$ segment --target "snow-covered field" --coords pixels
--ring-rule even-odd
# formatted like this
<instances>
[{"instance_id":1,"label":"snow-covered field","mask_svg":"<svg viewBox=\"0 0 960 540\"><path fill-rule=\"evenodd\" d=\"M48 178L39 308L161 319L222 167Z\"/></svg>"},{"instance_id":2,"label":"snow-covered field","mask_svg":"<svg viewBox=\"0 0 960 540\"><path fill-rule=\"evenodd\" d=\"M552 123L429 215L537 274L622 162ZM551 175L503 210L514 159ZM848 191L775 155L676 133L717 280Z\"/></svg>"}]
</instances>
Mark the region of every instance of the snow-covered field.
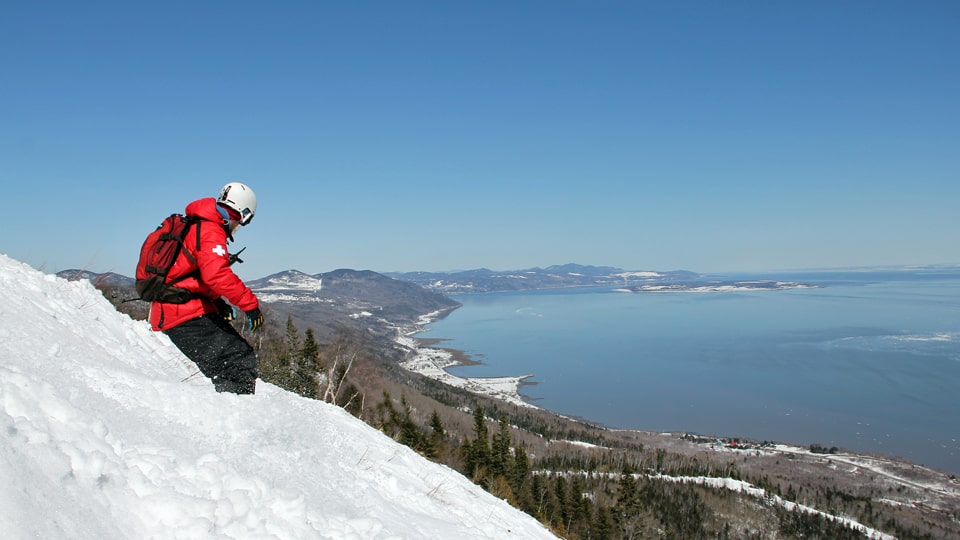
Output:
<instances>
[{"instance_id":1,"label":"snow-covered field","mask_svg":"<svg viewBox=\"0 0 960 540\"><path fill-rule=\"evenodd\" d=\"M69 282L0 255L0 496L0 530L4 539L39 538L103 539L132 538L392 538L553 538L537 521L482 490L451 469L430 462L331 404L305 399L259 381L256 396L219 395L165 337L117 312L88 281Z\"/></svg>"}]
</instances>

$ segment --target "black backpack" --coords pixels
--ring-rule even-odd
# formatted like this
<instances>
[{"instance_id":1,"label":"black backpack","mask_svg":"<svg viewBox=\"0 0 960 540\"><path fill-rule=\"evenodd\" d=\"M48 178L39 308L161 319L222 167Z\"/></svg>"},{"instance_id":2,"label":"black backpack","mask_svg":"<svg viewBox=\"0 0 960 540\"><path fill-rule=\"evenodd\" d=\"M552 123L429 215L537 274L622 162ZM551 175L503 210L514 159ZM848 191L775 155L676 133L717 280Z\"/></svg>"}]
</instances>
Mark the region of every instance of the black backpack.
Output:
<instances>
[{"instance_id":1,"label":"black backpack","mask_svg":"<svg viewBox=\"0 0 960 540\"><path fill-rule=\"evenodd\" d=\"M186 237L192 225L196 224L196 249L200 250L200 218L173 214L163 221L159 227L148 235L141 249L139 262L137 266L135 287L140 299L147 301L180 304L184 303L196 297L193 292L173 285L199 272L198 268L179 276L169 276L170 271L182 251L195 268L196 261L189 251L184 249Z\"/></svg>"}]
</instances>

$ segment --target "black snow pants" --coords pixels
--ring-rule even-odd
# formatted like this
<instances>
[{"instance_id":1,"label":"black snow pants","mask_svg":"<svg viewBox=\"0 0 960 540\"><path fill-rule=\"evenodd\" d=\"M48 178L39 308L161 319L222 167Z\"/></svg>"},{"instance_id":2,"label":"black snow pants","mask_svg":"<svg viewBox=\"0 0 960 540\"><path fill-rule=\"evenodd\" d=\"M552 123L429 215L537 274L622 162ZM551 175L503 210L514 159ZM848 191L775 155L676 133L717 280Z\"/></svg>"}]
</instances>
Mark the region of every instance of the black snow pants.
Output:
<instances>
[{"instance_id":1,"label":"black snow pants","mask_svg":"<svg viewBox=\"0 0 960 540\"><path fill-rule=\"evenodd\" d=\"M203 374L211 379L217 392L229 392L239 394L254 394L257 375L257 359L254 350L244 338L226 320L215 314L209 314L182 323L164 332L179 349L191 360L195 363Z\"/></svg>"}]
</instances>

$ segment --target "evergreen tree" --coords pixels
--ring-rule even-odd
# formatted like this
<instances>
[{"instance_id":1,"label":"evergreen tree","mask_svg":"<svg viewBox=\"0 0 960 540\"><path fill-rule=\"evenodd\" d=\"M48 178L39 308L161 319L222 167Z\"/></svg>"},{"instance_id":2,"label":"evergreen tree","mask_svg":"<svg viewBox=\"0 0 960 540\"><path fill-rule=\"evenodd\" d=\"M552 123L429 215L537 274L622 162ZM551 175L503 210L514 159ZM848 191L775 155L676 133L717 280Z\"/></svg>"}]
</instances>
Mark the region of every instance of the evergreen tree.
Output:
<instances>
[{"instance_id":1,"label":"evergreen tree","mask_svg":"<svg viewBox=\"0 0 960 540\"><path fill-rule=\"evenodd\" d=\"M261 347L258 352L259 364L258 368L261 379L274 384L288 391L297 392L297 386L294 381L292 365L294 356L298 355L299 347L291 348L289 338L291 334L296 338L298 331L291 318L288 315L287 324L288 339L284 340L273 337L261 342Z\"/></svg>"},{"instance_id":2,"label":"evergreen tree","mask_svg":"<svg viewBox=\"0 0 960 540\"><path fill-rule=\"evenodd\" d=\"M399 418L400 430L399 442L419 452L423 452L426 441L426 437L413 420L411 407L407 401L405 395L401 395L401 403L403 407L403 415Z\"/></svg>"},{"instance_id":3,"label":"evergreen tree","mask_svg":"<svg viewBox=\"0 0 960 540\"><path fill-rule=\"evenodd\" d=\"M294 351L300 351L300 342L299 331L293 322L292 316L288 315L286 325L285 346L288 354Z\"/></svg>"},{"instance_id":4,"label":"evergreen tree","mask_svg":"<svg viewBox=\"0 0 960 540\"><path fill-rule=\"evenodd\" d=\"M491 475L509 477L512 463L510 449L512 440L507 415L502 413L499 420L499 431L493 438L491 461Z\"/></svg>"},{"instance_id":5,"label":"evergreen tree","mask_svg":"<svg viewBox=\"0 0 960 540\"><path fill-rule=\"evenodd\" d=\"M436 459L440 454L440 449L443 443L446 433L438 412L434 409L429 422L431 432L428 438L426 455L432 459Z\"/></svg>"},{"instance_id":6,"label":"evergreen tree","mask_svg":"<svg viewBox=\"0 0 960 540\"><path fill-rule=\"evenodd\" d=\"M385 388L382 392L383 400L376 408L378 417L378 427L387 435L395 440L399 440L403 429L404 422L403 417L394 406L390 393Z\"/></svg>"},{"instance_id":7,"label":"evergreen tree","mask_svg":"<svg viewBox=\"0 0 960 540\"><path fill-rule=\"evenodd\" d=\"M512 488L516 498L518 507L522 509L527 513L535 516L537 507L533 493L533 479L530 471L529 458L524 444L520 443L515 449L514 457L513 476Z\"/></svg>"},{"instance_id":8,"label":"evergreen tree","mask_svg":"<svg viewBox=\"0 0 960 540\"><path fill-rule=\"evenodd\" d=\"M485 476L490 464L490 451L488 431L484 414L482 407L478 403L474 410L474 439L469 445L465 445L467 452L466 459L467 471L467 475L482 485L485 485Z\"/></svg>"},{"instance_id":9,"label":"evergreen tree","mask_svg":"<svg viewBox=\"0 0 960 540\"><path fill-rule=\"evenodd\" d=\"M548 515L549 511L549 492L547 478L545 475L538 475L531 476L531 493L533 501L533 510L532 514L536 516L541 522L549 523Z\"/></svg>"},{"instance_id":10,"label":"evergreen tree","mask_svg":"<svg viewBox=\"0 0 960 540\"><path fill-rule=\"evenodd\" d=\"M559 536L566 537L566 530L561 510L561 505L557 495L557 484L561 477L556 475L551 475L546 477L544 482L539 488L538 493L536 493L543 515L544 521L552 527ZM534 478L539 478L539 475Z\"/></svg>"},{"instance_id":11,"label":"evergreen tree","mask_svg":"<svg viewBox=\"0 0 960 540\"><path fill-rule=\"evenodd\" d=\"M596 513L591 529L592 533L591 537L600 540L607 540L614 537L614 523L609 509L605 506L598 506Z\"/></svg>"},{"instance_id":12,"label":"evergreen tree","mask_svg":"<svg viewBox=\"0 0 960 540\"><path fill-rule=\"evenodd\" d=\"M305 397L316 399L319 397L318 379L319 365L319 346L316 342L312 328L308 328L305 333L305 337L294 368L294 379L296 387L296 392Z\"/></svg>"},{"instance_id":13,"label":"evergreen tree","mask_svg":"<svg viewBox=\"0 0 960 540\"><path fill-rule=\"evenodd\" d=\"M582 533L589 533L592 523L593 506L592 501L589 497L584 495L589 491L582 476L576 476L572 479L570 488L571 502L571 525L569 529L579 531ZM580 534L584 537L588 534Z\"/></svg>"},{"instance_id":14,"label":"evergreen tree","mask_svg":"<svg viewBox=\"0 0 960 540\"><path fill-rule=\"evenodd\" d=\"M621 473L617 499L613 509L613 518L624 538L638 538L642 530L643 522L640 516L641 504L638 481L634 476L634 470L630 463L626 462Z\"/></svg>"},{"instance_id":15,"label":"evergreen tree","mask_svg":"<svg viewBox=\"0 0 960 540\"><path fill-rule=\"evenodd\" d=\"M515 493L519 494L523 489L524 484L526 484L530 473L530 466L529 459L525 445L522 441L514 450L514 457L512 470L513 474L513 488Z\"/></svg>"},{"instance_id":16,"label":"evergreen tree","mask_svg":"<svg viewBox=\"0 0 960 540\"><path fill-rule=\"evenodd\" d=\"M555 480L554 487L554 491L557 503L557 520L564 525L564 530L569 531L572 515L572 511L571 498L567 482L564 476L558 475Z\"/></svg>"},{"instance_id":17,"label":"evergreen tree","mask_svg":"<svg viewBox=\"0 0 960 540\"><path fill-rule=\"evenodd\" d=\"M319 346L315 339L313 329L309 328L305 331L305 336L300 353L301 362L305 368L312 370L315 374L319 369L319 361L320 355Z\"/></svg>"}]
</instances>

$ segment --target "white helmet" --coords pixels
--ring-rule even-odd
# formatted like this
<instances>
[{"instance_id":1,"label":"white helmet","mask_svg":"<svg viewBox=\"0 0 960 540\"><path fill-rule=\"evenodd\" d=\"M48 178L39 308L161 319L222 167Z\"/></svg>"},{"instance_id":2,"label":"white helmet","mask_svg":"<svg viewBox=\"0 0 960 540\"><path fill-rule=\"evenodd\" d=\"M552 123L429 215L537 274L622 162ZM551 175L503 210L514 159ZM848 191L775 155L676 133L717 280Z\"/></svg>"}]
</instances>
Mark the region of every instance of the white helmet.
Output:
<instances>
[{"instance_id":1,"label":"white helmet","mask_svg":"<svg viewBox=\"0 0 960 540\"><path fill-rule=\"evenodd\" d=\"M218 197L217 202L239 213L241 217L239 224L244 226L250 223L256 213L257 201L255 194L252 189L242 183L236 182L232 182L227 184L222 188Z\"/></svg>"}]
</instances>

